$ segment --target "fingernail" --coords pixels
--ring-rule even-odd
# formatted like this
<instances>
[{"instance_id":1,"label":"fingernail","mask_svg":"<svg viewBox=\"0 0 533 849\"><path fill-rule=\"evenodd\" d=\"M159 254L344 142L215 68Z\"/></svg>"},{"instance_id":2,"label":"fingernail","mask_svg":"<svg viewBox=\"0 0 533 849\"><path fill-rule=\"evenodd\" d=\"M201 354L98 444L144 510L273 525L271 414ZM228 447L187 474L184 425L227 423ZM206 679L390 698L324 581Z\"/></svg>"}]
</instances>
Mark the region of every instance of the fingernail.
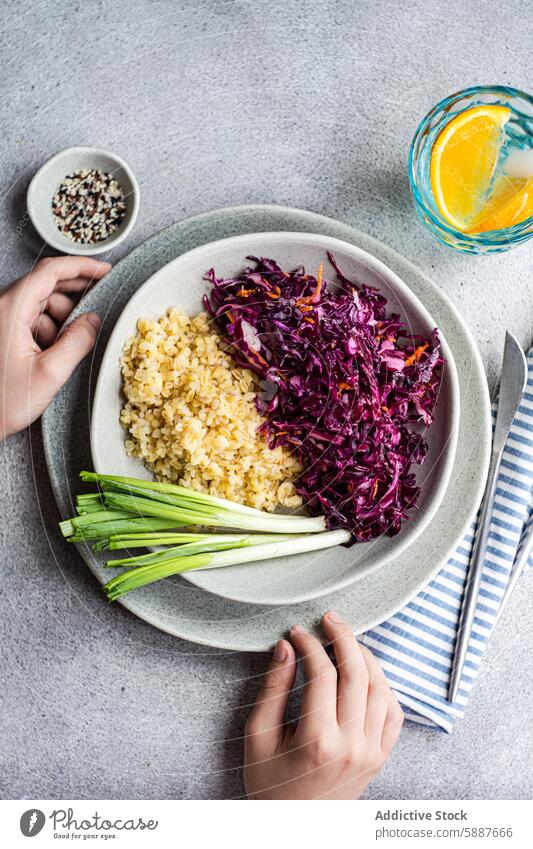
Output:
<instances>
[{"instance_id":1,"label":"fingernail","mask_svg":"<svg viewBox=\"0 0 533 849\"><path fill-rule=\"evenodd\" d=\"M280 640L276 645L274 652L274 657L276 661L280 662L284 662L287 657L287 647L284 641Z\"/></svg>"},{"instance_id":2,"label":"fingernail","mask_svg":"<svg viewBox=\"0 0 533 849\"><path fill-rule=\"evenodd\" d=\"M95 312L91 312L86 315L87 320L94 328L98 330L102 325L102 321L99 315Z\"/></svg>"},{"instance_id":3,"label":"fingernail","mask_svg":"<svg viewBox=\"0 0 533 849\"><path fill-rule=\"evenodd\" d=\"M301 634L305 632L305 630L301 625L297 624L296 624L291 627L291 634Z\"/></svg>"},{"instance_id":4,"label":"fingernail","mask_svg":"<svg viewBox=\"0 0 533 849\"><path fill-rule=\"evenodd\" d=\"M98 264L103 266L107 266L111 267L111 263L107 261L99 260L95 260Z\"/></svg>"},{"instance_id":5,"label":"fingernail","mask_svg":"<svg viewBox=\"0 0 533 849\"><path fill-rule=\"evenodd\" d=\"M335 624L344 624L344 620L334 611L330 611L326 613L326 617L327 617L329 621Z\"/></svg>"}]
</instances>

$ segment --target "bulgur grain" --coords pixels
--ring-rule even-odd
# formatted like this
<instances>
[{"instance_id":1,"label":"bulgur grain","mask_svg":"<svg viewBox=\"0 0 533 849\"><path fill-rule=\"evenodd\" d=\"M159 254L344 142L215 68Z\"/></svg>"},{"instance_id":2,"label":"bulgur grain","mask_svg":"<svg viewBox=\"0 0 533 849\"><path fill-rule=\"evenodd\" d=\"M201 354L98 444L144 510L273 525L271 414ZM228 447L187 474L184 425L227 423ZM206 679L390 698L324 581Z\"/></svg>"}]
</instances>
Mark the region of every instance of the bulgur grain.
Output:
<instances>
[{"instance_id":1,"label":"bulgur grain","mask_svg":"<svg viewBox=\"0 0 533 849\"><path fill-rule=\"evenodd\" d=\"M235 365L224 349L224 343L211 326L205 312L190 318L183 310L173 308L158 321L139 320L136 335L128 340L123 349L121 366L126 403L121 412L121 421L130 433L125 445L128 454L143 459L158 480L173 482L253 507L273 511L279 506L296 507L302 504L292 482L302 469L299 463L285 448L270 449L256 430L263 420L255 408L255 386L253 372Z\"/></svg>"}]
</instances>

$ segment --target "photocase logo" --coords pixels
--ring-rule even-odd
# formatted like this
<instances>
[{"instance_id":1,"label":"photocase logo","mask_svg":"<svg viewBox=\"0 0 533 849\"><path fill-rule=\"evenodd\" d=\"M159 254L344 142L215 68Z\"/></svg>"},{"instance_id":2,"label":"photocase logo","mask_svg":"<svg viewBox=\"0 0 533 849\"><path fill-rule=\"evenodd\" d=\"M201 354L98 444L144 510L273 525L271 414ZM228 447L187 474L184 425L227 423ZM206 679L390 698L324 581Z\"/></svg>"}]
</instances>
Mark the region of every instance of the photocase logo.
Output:
<instances>
[{"instance_id":1,"label":"photocase logo","mask_svg":"<svg viewBox=\"0 0 533 849\"><path fill-rule=\"evenodd\" d=\"M20 819L20 829L23 835L27 837L33 837L40 833L40 832L44 826L46 819L45 815L40 809L29 809L23 813Z\"/></svg>"},{"instance_id":2,"label":"photocase logo","mask_svg":"<svg viewBox=\"0 0 533 849\"><path fill-rule=\"evenodd\" d=\"M62 838L79 837L83 834L83 838L96 837L107 839L111 836L115 837L117 832L144 831L155 831L159 825L158 820L151 819L147 820L140 816L125 818L110 819L96 811L87 815L76 816L73 808L66 809L55 809L48 815L49 827L54 833L54 837ZM41 832L47 819L44 813L40 809L32 808L24 812L20 819L20 830L25 837L33 837Z\"/></svg>"}]
</instances>

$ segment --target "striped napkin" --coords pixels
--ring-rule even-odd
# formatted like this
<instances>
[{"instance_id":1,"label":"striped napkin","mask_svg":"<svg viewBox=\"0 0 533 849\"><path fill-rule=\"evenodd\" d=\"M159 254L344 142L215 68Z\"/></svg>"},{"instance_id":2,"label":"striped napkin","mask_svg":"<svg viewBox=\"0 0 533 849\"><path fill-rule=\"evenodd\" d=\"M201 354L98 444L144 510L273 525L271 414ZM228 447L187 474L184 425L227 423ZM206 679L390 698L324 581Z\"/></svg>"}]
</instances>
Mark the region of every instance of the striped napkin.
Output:
<instances>
[{"instance_id":1,"label":"striped napkin","mask_svg":"<svg viewBox=\"0 0 533 849\"><path fill-rule=\"evenodd\" d=\"M498 479L496 501L491 520L490 543L484 565L479 599L457 700L450 704L447 695L456 634L461 607L462 595L476 532L476 520L438 574L422 592L391 618L364 634L360 639L379 659L390 685L395 691L409 719L448 732L452 730L456 720L462 718L496 618L522 534L529 521L533 521L533 347L528 354L528 379L525 393L512 424L504 452ZM528 567L533 569L533 556L529 559ZM497 406L493 405L493 423Z\"/></svg>"}]
</instances>

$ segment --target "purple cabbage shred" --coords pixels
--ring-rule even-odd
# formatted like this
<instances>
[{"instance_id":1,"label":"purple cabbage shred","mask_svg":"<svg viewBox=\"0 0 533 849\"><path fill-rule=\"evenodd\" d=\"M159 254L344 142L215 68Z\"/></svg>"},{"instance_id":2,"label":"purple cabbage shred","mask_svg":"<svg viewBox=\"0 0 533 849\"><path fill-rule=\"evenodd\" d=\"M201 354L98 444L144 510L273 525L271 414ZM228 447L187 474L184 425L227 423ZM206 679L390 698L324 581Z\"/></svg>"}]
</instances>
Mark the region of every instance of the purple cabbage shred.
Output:
<instances>
[{"instance_id":1,"label":"purple cabbage shred","mask_svg":"<svg viewBox=\"0 0 533 849\"><path fill-rule=\"evenodd\" d=\"M304 468L295 485L311 514L324 513L329 528L347 528L355 541L367 541L385 534L397 535L410 510L416 506L420 493L413 467L423 462L428 446L423 432L431 425L441 379L442 360L436 328L429 338L411 334L399 315L387 313L387 300L377 289L348 280L328 253L337 283L326 282L321 269L314 277L301 266L290 272L283 271L273 259L248 257L254 264L232 279L219 279L212 268L205 277L213 286L203 302L228 342L235 363L253 370L259 379L257 410L266 418L260 429L270 448L282 445L294 452Z\"/></svg>"}]
</instances>

